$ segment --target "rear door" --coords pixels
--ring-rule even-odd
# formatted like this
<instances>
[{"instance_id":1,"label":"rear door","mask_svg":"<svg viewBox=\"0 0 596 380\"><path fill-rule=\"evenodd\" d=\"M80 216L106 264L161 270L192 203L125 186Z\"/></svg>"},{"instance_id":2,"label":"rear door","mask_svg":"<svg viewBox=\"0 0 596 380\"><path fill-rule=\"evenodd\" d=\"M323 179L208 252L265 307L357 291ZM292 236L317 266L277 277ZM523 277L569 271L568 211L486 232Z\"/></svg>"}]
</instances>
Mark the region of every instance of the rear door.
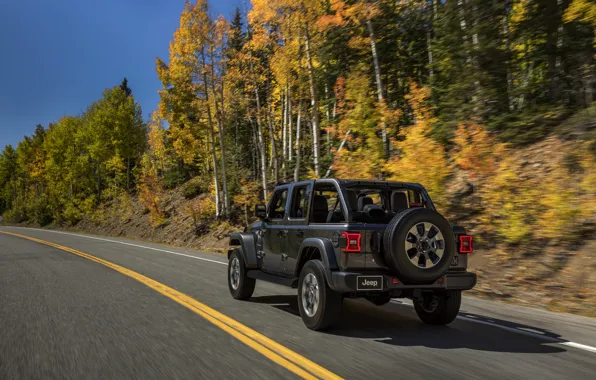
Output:
<instances>
[{"instance_id":1,"label":"rear door","mask_svg":"<svg viewBox=\"0 0 596 380\"><path fill-rule=\"evenodd\" d=\"M301 245L305 237L309 211L310 199L312 191L312 185L313 181L297 183L292 187L290 200L288 220L286 226L287 232L287 251L285 255L282 255L282 266L286 275L293 275L297 263L297 259Z\"/></svg>"},{"instance_id":2,"label":"rear door","mask_svg":"<svg viewBox=\"0 0 596 380\"><path fill-rule=\"evenodd\" d=\"M263 223L264 228L263 243L262 266L262 270L269 273L276 274L282 273L283 269L281 265L281 261L282 255L286 255L287 241L287 232L286 227L288 196L288 186L277 187L272 196L269 204L267 217Z\"/></svg>"}]
</instances>

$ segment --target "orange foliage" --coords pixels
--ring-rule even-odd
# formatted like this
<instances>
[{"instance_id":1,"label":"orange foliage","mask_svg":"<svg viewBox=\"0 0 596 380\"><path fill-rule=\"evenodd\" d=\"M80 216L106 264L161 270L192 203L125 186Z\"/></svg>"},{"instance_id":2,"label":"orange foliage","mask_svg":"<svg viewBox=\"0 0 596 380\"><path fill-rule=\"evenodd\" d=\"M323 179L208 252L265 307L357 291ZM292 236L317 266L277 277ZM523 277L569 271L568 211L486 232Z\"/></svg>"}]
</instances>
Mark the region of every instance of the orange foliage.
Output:
<instances>
[{"instance_id":1,"label":"orange foliage","mask_svg":"<svg viewBox=\"0 0 596 380\"><path fill-rule=\"evenodd\" d=\"M468 171L472 179L484 178L493 175L497 169L498 165L498 159L506 149L505 145L497 142L495 137L490 134L485 128L477 124L461 124L455 132L454 142L455 146L452 156L456 165L462 169Z\"/></svg>"}]
</instances>

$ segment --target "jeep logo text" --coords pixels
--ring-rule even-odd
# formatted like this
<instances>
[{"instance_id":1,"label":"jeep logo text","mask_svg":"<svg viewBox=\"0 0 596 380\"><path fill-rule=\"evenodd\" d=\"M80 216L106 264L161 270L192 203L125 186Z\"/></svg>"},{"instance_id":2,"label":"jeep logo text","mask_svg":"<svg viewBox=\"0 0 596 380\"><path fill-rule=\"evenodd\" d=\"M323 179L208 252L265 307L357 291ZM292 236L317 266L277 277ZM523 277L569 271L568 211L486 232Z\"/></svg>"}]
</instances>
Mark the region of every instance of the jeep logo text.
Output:
<instances>
[{"instance_id":1,"label":"jeep logo text","mask_svg":"<svg viewBox=\"0 0 596 380\"><path fill-rule=\"evenodd\" d=\"M357 290L383 290L383 280L382 276L358 276L357 281Z\"/></svg>"}]
</instances>

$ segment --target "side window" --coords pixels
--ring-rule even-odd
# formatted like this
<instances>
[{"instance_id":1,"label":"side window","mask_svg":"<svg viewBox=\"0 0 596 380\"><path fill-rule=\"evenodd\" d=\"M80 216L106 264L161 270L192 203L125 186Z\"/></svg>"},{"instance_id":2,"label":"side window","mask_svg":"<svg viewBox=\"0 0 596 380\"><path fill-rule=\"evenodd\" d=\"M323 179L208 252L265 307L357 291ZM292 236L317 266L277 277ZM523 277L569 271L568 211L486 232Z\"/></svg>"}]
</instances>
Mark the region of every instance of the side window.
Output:
<instances>
[{"instance_id":1,"label":"side window","mask_svg":"<svg viewBox=\"0 0 596 380\"><path fill-rule=\"evenodd\" d=\"M425 207L424 204L423 200L420 194L416 191L412 190L407 190L408 196L409 207Z\"/></svg>"},{"instance_id":2,"label":"side window","mask_svg":"<svg viewBox=\"0 0 596 380\"><path fill-rule=\"evenodd\" d=\"M296 187L293 189L292 204L290 210L290 217L298 219L306 218L307 216L309 204L311 189L311 184L303 186Z\"/></svg>"},{"instance_id":3,"label":"side window","mask_svg":"<svg viewBox=\"0 0 596 380\"><path fill-rule=\"evenodd\" d=\"M345 222L344 218L343 207L344 207L341 203L337 190L333 187L327 187L318 189L315 187L312 205L312 212L310 218L311 222L316 223L336 223Z\"/></svg>"},{"instance_id":4,"label":"side window","mask_svg":"<svg viewBox=\"0 0 596 380\"><path fill-rule=\"evenodd\" d=\"M286 202L287 202L288 188L284 189L277 190L273 195L269 207L268 211L268 215L269 219L273 220L278 219L283 219L285 215Z\"/></svg>"}]
</instances>

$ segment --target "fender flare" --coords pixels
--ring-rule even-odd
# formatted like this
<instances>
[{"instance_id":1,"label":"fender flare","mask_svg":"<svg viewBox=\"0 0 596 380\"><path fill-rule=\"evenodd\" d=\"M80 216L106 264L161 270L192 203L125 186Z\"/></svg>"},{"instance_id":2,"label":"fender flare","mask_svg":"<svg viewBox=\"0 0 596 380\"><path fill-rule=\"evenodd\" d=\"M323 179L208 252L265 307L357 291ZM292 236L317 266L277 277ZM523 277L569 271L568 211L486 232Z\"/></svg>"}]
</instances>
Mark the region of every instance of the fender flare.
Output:
<instances>
[{"instance_id":1,"label":"fender flare","mask_svg":"<svg viewBox=\"0 0 596 380\"><path fill-rule=\"evenodd\" d=\"M332 270L336 270L339 268L333 244L330 239L314 237L304 239L300 247L296 263L297 263L294 273L294 277L298 277L299 275L300 264L303 259L304 255L308 254L308 248L317 248L321 254L321 258L326 272L328 273Z\"/></svg>"},{"instance_id":2,"label":"fender flare","mask_svg":"<svg viewBox=\"0 0 596 380\"><path fill-rule=\"evenodd\" d=\"M256 252L256 237L254 233L231 233L230 236L230 246L239 246L242 248L241 251L242 257L244 260L246 267L250 269L258 269L258 264ZM228 252L228 258L233 250L231 248Z\"/></svg>"}]
</instances>

